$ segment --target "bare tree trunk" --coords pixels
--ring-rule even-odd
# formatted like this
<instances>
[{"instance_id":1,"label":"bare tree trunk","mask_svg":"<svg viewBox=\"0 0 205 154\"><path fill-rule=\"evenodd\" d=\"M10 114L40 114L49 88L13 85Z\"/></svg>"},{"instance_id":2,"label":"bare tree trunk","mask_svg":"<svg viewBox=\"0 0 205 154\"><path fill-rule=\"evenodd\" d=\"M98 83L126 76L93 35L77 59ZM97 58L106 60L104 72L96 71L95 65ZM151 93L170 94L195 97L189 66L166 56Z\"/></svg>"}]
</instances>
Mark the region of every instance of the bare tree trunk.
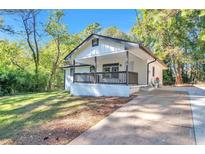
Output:
<instances>
[{"instance_id":1,"label":"bare tree trunk","mask_svg":"<svg viewBox=\"0 0 205 154\"><path fill-rule=\"evenodd\" d=\"M36 34L37 34L36 29L36 17L35 12L32 12L33 22L33 40L34 38L36 53L35 51L36 55L36 60L35 67L36 81L36 89L38 89L39 85L39 50Z\"/></svg>"},{"instance_id":2,"label":"bare tree trunk","mask_svg":"<svg viewBox=\"0 0 205 154\"><path fill-rule=\"evenodd\" d=\"M178 64L177 69L177 73L176 77L175 84L182 84L183 83L182 76L182 66L180 62L178 60L177 62L177 66Z\"/></svg>"},{"instance_id":3,"label":"bare tree trunk","mask_svg":"<svg viewBox=\"0 0 205 154\"><path fill-rule=\"evenodd\" d=\"M21 14L20 14L22 19L26 35L26 40L30 49L32 52L33 59L35 64L35 68L36 84L35 89L38 90L39 84L39 49L37 39L36 22L36 18L37 12L34 10L30 10L25 12L23 10ZM32 35L33 33L33 39L31 39ZM34 44L31 43L34 42Z\"/></svg>"}]
</instances>

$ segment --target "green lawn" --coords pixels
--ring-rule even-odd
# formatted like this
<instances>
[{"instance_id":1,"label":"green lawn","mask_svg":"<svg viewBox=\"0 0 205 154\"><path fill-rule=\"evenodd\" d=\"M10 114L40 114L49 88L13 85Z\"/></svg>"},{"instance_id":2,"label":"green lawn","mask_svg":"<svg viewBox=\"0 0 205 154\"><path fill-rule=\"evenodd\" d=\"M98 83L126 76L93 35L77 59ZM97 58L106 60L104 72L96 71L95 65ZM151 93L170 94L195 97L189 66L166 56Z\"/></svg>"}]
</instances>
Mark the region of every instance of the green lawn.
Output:
<instances>
[{"instance_id":1,"label":"green lawn","mask_svg":"<svg viewBox=\"0 0 205 154\"><path fill-rule=\"evenodd\" d=\"M62 117L76 111L76 109L84 107L84 105L88 102L76 97L72 97L66 92L62 91L58 91L56 92L49 92L30 94L12 96L0 97L0 141L6 139L12 138L13 137L25 128L27 129L36 127L37 126L54 119Z\"/></svg>"},{"instance_id":2,"label":"green lawn","mask_svg":"<svg viewBox=\"0 0 205 154\"><path fill-rule=\"evenodd\" d=\"M105 97L78 97L70 96L69 92L61 91L56 91L54 92L50 92L27 94L21 95L0 97L0 144L66 144L86 130L91 127L118 108L129 101L132 98Z\"/></svg>"}]
</instances>

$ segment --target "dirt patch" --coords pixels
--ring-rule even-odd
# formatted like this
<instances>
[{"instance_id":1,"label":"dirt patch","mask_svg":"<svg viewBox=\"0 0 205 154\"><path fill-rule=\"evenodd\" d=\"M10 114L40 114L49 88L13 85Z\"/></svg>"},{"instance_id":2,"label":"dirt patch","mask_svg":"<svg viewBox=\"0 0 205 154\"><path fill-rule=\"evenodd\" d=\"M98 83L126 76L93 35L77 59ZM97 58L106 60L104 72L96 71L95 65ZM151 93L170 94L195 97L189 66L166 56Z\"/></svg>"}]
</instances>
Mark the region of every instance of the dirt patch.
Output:
<instances>
[{"instance_id":1,"label":"dirt patch","mask_svg":"<svg viewBox=\"0 0 205 154\"><path fill-rule=\"evenodd\" d=\"M89 102L85 105L76 110L68 109L67 110L68 114L66 116L48 121L41 125L37 126L34 128L30 128L24 129L19 133L14 136L13 137L13 141L8 140L8 141L4 140L3 144L67 144L72 140L91 127L120 107L124 104L130 101L134 96L132 96L128 98L110 97L99 97L95 98L91 97L87 97L81 98L85 101Z\"/></svg>"}]
</instances>

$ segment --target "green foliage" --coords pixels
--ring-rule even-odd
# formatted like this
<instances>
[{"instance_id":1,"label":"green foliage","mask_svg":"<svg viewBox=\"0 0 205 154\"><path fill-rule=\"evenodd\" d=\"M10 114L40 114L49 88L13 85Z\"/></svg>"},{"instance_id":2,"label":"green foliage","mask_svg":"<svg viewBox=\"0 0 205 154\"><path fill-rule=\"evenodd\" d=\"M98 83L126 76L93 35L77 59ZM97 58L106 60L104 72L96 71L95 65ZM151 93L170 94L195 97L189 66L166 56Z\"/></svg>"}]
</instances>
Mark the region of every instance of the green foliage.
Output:
<instances>
[{"instance_id":1,"label":"green foliage","mask_svg":"<svg viewBox=\"0 0 205 154\"><path fill-rule=\"evenodd\" d=\"M100 33L103 35L110 36L111 37L123 39L127 40L131 40L130 36L127 34L119 30L117 27L113 26L114 27L109 27L105 29Z\"/></svg>"},{"instance_id":2,"label":"green foliage","mask_svg":"<svg viewBox=\"0 0 205 154\"><path fill-rule=\"evenodd\" d=\"M49 16L49 20L45 27L45 31L49 34L48 35L52 37L52 41L49 42L44 49L41 56L41 63L48 75L48 79L47 88L48 90L52 90L55 85L56 88L56 81L59 81L59 79L62 75L61 71L59 68L62 63L63 63L63 59L66 55L69 48L66 44L70 44L67 42L69 42L71 37L68 34L66 25L63 22L62 24L62 19L64 15L64 12L61 10L56 10L52 12L53 13ZM64 81L62 80L63 81L59 83L61 83ZM47 68L48 66L48 70ZM60 77L59 75L60 73Z\"/></svg>"},{"instance_id":3,"label":"green foliage","mask_svg":"<svg viewBox=\"0 0 205 154\"><path fill-rule=\"evenodd\" d=\"M169 74L175 77L176 84L186 81L190 81L194 79L197 75L195 74L202 73L200 69L196 69L197 73L193 74L189 71L188 76L185 77L182 70L186 72L190 69L195 70L193 69L197 67L194 65L202 65L204 62L205 47L204 44L204 37L205 21L204 10L141 10L139 15L137 16L137 20L136 24L133 28L132 31L140 42L144 42L144 44L152 49L158 56L162 60L168 59L170 64L169 66L171 71ZM184 68L185 65L186 67L189 63L190 68ZM190 79L184 79L189 76Z\"/></svg>"},{"instance_id":4,"label":"green foliage","mask_svg":"<svg viewBox=\"0 0 205 154\"><path fill-rule=\"evenodd\" d=\"M45 90L46 82L47 78L46 74L42 71L43 72L39 72L39 81L38 86L35 77L35 70L31 55L28 54L23 47L22 44L14 43L16 42L1 41L0 44L0 91L0 95L7 95L24 92L42 91ZM35 87L39 87L36 90Z\"/></svg>"},{"instance_id":5,"label":"green foliage","mask_svg":"<svg viewBox=\"0 0 205 154\"><path fill-rule=\"evenodd\" d=\"M35 87L36 87L35 75L33 72L33 74L23 71L19 69L13 70L12 69L6 70L2 70L1 68L0 73L0 95L10 95L18 93L27 92L32 92L36 91ZM38 91L45 91L46 83L45 85L47 76L41 74L40 77L40 81L38 87Z\"/></svg>"},{"instance_id":6,"label":"green foliage","mask_svg":"<svg viewBox=\"0 0 205 154\"><path fill-rule=\"evenodd\" d=\"M93 23L89 25L79 34L82 40L86 38L90 35L94 33L97 33L101 31L102 29L100 24L98 23Z\"/></svg>"},{"instance_id":7,"label":"green foliage","mask_svg":"<svg viewBox=\"0 0 205 154\"><path fill-rule=\"evenodd\" d=\"M172 77L172 72L169 70L164 70L163 73L163 85L173 85L175 82L175 80L173 76Z\"/></svg>"},{"instance_id":8,"label":"green foliage","mask_svg":"<svg viewBox=\"0 0 205 154\"><path fill-rule=\"evenodd\" d=\"M61 40L65 40L66 39L68 35L67 32L67 28L65 24L61 23L61 21L64 15L64 12L61 10L56 10L54 11L53 11L49 17L49 20L45 27L45 30L48 34L49 35L53 37L54 39L59 37Z\"/></svg>"}]
</instances>

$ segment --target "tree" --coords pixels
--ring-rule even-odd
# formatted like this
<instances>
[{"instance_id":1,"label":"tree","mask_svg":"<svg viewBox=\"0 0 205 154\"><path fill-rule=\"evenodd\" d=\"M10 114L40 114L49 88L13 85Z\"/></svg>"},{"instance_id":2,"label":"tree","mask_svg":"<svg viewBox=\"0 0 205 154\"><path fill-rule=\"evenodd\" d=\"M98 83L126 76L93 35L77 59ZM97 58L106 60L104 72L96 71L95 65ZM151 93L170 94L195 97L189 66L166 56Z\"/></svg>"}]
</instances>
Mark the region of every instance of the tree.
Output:
<instances>
[{"instance_id":1,"label":"tree","mask_svg":"<svg viewBox=\"0 0 205 154\"><path fill-rule=\"evenodd\" d=\"M39 63L40 59L39 52L40 54L39 41L39 35L40 37L37 27L38 27L37 24L38 24L37 19L38 14L39 16L40 10L32 10L26 9L28 10L4 10L0 12L7 14L8 15L16 15L18 19L22 24L23 25L23 29L18 32L17 32L12 29L13 33L22 35L24 37L31 52L35 67L36 85L36 90L38 89L39 83ZM9 24L8 26L4 26L10 28Z\"/></svg>"},{"instance_id":2,"label":"tree","mask_svg":"<svg viewBox=\"0 0 205 154\"><path fill-rule=\"evenodd\" d=\"M137 21L136 24L132 30L133 33L137 36L138 40L144 42L146 46L148 46L153 49L160 59L164 60L168 60L169 66L175 79L176 84L179 84L183 82L183 71L185 67L187 68L189 64L193 63L193 54L199 49L196 49L199 43L198 39L198 35L201 31L199 27L200 20L199 16L200 10L141 10L137 17Z\"/></svg>"},{"instance_id":3,"label":"tree","mask_svg":"<svg viewBox=\"0 0 205 154\"><path fill-rule=\"evenodd\" d=\"M31 58L27 56L21 44L19 44L15 42L10 42L5 40L1 40L0 43L0 63L0 67L5 69L5 70L9 68L16 67L14 68L20 69L24 71L26 71L27 67L31 64L30 63Z\"/></svg>"},{"instance_id":4,"label":"tree","mask_svg":"<svg viewBox=\"0 0 205 154\"><path fill-rule=\"evenodd\" d=\"M38 13L39 15L40 10L23 10L19 12L19 16L21 17L23 24L26 35L26 40L30 49L32 52L33 59L35 64L36 84L36 88L38 89L39 79L38 75L39 71L39 58L40 60L39 53L40 52L39 50L38 35L37 28L36 23L37 25L37 20L36 20Z\"/></svg>"},{"instance_id":5,"label":"tree","mask_svg":"<svg viewBox=\"0 0 205 154\"><path fill-rule=\"evenodd\" d=\"M52 46L53 42L55 45L55 52L54 52L55 57L53 57L53 60L50 73L49 72L48 86L48 90L51 90L52 88L52 84L54 76L55 78L56 72L56 71L58 68L62 58L62 56L65 56L66 50L62 50L61 45L62 43L66 41L66 39L70 39L68 38L67 27L61 21L64 15L64 12L61 10L57 10L53 12L52 13L49 17L49 21L48 22L46 25L45 32L46 30L47 34L51 36L53 40L53 41L50 42Z\"/></svg>"},{"instance_id":6,"label":"tree","mask_svg":"<svg viewBox=\"0 0 205 154\"><path fill-rule=\"evenodd\" d=\"M32 56L28 55L28 53L23 47L23 45L17 42L7 41L5 40L1 40L0 43L0 91L0 95L5 95L14 94L20 92L36 91L35 90L35 76L30 68L33 67ZM40 81L41 81L40 86L38 90L44 90L44 85L45 78L43 78L43 74L41 72Z\"/></svg>"},{"instance_id":7,"label":"tree","mask_svg":"<svg viewBox=\"0 0 205 154\"><path fill-rule=\"evenodd\" d=\"M89 36L90 35L94 33L96 33L100 32L102 28L101 27L99 23L93 23L89 25L88 25L83 31L79 33L79 35L81 38L83 40Z\"/></svg>"},{"instance_id":8,"label":"tree","mask_svg":"<svg viewBox=\"0 0 205 154\"><path fill-rule=\"evenodd\" d=\"M117 27L113 26L111 27L109 27L103 30L102 30L101 34L104 35L112 37L119 38L127 40L131 40L131 37L125 33L119 30Z\"/></svg>"}]
</instances>

